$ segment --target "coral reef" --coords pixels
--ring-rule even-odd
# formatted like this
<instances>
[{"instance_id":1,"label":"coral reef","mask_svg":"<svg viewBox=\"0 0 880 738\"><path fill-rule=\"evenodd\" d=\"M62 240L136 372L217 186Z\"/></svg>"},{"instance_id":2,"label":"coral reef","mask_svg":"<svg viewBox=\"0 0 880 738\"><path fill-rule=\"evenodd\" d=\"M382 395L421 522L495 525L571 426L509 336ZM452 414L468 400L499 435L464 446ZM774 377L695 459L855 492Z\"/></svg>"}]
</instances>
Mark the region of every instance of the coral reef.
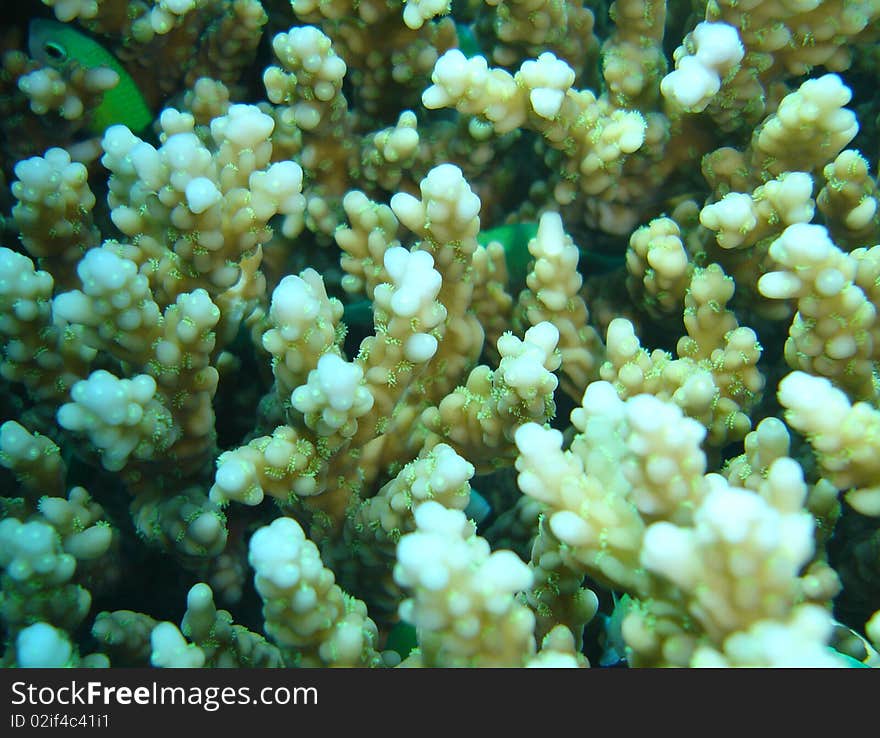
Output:
<instances>
[{"instance_id":1,"label":"coral reef","mask_svg":"<svg viewBox=\"0 0 880 738\"><path fill-rule=\"evenodd\" d=\"M875 45L880 35L880 1L488 0L47 0L13 18L0 40L0 238L0 662L5 666L305 667L880 666L880 232Z\"/></svg>"}]
</instances>

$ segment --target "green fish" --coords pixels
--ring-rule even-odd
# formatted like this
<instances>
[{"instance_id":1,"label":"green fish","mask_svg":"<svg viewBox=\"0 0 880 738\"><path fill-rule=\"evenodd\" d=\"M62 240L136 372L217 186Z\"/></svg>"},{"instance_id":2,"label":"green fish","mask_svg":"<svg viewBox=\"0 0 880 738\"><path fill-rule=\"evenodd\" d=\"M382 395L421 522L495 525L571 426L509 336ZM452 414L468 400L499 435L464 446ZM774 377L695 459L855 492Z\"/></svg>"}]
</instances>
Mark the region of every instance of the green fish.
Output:
<instances>
[{"instance_id":1,"label":"green fish","mask_svg":"<svg viewBox=\"0 0 880 738\"><path fill-rule=\"evenodd\" d=\"M477 237L478 242L485 247L492 241L500 241L504 248L510 282L517 290L524 286L532 258L527 246L531 239L535 237L538 229L538 222L529 222L504 225L480 232Z\"/></svg>"},{"instance_id":2,"label":"green fish","mask_svg":"<svg viewBox=\"0 0 880 738\"><path fill-rule=\"evenodd\" d=\"M603 629L599 639L603 649L599 659L599 666L604 667L612 667L626 665L628 648L622 635L622 623L632 608L634 600L627 594L623 594L620 598L613 592L611 592L613 607L611 615L603 615Z\"/></svg>"},{"instance_id":3,"label":"green fish","mask_svg":"<svg viewBox=\"0 0 880 738\"><path fill-rule=\"evenodd\" d=\"M467 58L483 54L471 25L461 23L456 23L456 29L458 40L459 48Z\"/></svg>"},{"instance_id":4,"label":"green fish","mask_svg":"<svg viewBox=\"0 0 880 738\"><path fill-rule=\"evenodd\" d=\"M402 659L408 658L412 651L418 647L416 627L400 619L391 629L387 638L385 649L397 652Z\"/></svg>"},{"instance_id":5,"label":"green fish","mask_svg":"<svg viewBox=\"0 0 880 738\"><path fill-rule=\"evenodd\" d=\"M373 324L373 303L369 300L362 300L356 302L350 303L344 307L343 317L342 319L345 324L349 326L368 326Z\"/></svg>"},{"instance_id":6,"label":"green fish","mask_svg":"<svg viewBox=\"0 0 880 738\"><path fill-rule=\"evenodd\" d=\"M92 133L101 134L108 127L115 124L125 124L133 133L139 133L152 123L153 116L140 90L130 75L115 57L93 38L68 24L46 19L35 19L30 22L28 47L31 57L59 70L74 61L86 69L105 67L112 69L119 77L118 85L104 93L102 102L92 113L91 121L88 127Z\"/></svg>"},{"instance_id":7,"label":"green fish","mask_svg":"<svg viewBox=\"0 0 880 738\"><path fill-rule=\"evenodd\" d=\"M522 222L520 223L508 224L480 232L477 236L478 242L485 247L492 240L500 241L504 248L509 277L510 287L514 289L514 294L524 286L533 261L527 245L536 236L539 224L535 222ZM585 274L595 275L608 273L623 266L625 262L625 253L604 253L597 250L579 247L579 269Z\"/></svg>"},{"instance_id":8,"label":"green fish","mask_svg":"<svg viewBox=\"0 0 880 738\"><path fill-rule=\"evenodd\" d=\"M831 652L836 657L840 659L842 664L849 668L871 668L868 664L864 663L849 655L843 653L830 646L826 646L827 650Z\"/></svg>"},{"instance_id":9,"label":"green fish","mask_svg":"<svg viewBox=\"0 0 880 738\"><path fill-rule=\"evenodd\" d=\"M487 499L473 488L471 488L469 503L464 511L467 516L477 524L479 530L492 515L492 509L491 505Z\"/></svg>"}]
</instances>

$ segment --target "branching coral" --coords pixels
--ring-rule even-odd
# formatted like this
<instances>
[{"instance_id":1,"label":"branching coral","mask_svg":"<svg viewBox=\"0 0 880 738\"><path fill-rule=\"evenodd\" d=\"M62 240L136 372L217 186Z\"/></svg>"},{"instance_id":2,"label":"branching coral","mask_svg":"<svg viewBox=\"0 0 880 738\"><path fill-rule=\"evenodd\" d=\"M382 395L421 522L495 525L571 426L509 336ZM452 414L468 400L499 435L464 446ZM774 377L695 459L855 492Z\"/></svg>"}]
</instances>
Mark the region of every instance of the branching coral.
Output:
<instances>
[{"instance_id":1,"label":"branching coral","mask_svg":"<svg viewBox=\"0 0 880 738\"><path fill-rule=\"evenodd\" d=\"M623 660L630 666L837 666L870 659L877 638L880 399L877 381L880 256L876 151L869 149L876 95L862 83L859 52L877 40L880 6L876 2L702 3L625 0L604 4L507 0L480 2L257 0L44 0L57 21L101 47L113 69L49 56L21 31L4 36L0 89L4 164L0 256L0 476L0 608L4 666L311 667L587 666ZM150 124L105 119L102 96L121 82L138 85ZM414 630L415 648L402 648L395 634ZM132 594L150 568L153 586Z\"/></svg>"}]
</instances>

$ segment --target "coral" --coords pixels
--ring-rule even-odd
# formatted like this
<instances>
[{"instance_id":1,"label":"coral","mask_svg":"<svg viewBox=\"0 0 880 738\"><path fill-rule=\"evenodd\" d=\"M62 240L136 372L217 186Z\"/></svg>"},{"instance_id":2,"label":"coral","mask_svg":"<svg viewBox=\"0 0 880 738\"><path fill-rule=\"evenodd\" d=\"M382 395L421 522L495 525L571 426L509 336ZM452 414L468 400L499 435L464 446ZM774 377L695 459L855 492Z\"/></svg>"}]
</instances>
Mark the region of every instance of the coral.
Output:
<instances>
[{"instance_id":1,"label":"coral","mask_svg":"<svg viewBox=\"0 0 880 738\"><path fill-rule=\"evenodd\" d=\"M842 2L495 0L450 3L443 0L48 0L0 37L0 478L0 626L3 667L323 667L832 666L878 663L880 388L878 376L880 258L873 47L880 28L880 3ZM121 95L138 98L139 120L112 115Z\"/></svg>"}]
</instances>

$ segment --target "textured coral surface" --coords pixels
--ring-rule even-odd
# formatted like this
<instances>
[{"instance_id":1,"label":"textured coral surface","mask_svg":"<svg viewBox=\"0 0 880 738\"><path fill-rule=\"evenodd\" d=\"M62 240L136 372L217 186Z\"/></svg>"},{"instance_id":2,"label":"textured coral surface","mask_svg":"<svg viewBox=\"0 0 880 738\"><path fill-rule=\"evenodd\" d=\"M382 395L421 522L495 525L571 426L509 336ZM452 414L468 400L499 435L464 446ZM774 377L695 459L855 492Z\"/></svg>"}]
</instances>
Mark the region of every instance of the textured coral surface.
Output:
<instances>
[{"instance_id":1,"label":"textured coral surface","mask_svg":"<svg viewBox=\"0 0 880 738\"><path fill-rule=\"evenodd\" d=\"M2 666L330 667L880 666L880 213L877 76L880 1L618 0L46 0L4 12L0 49L0 657Z\"/></svg>"}]
</instances>

